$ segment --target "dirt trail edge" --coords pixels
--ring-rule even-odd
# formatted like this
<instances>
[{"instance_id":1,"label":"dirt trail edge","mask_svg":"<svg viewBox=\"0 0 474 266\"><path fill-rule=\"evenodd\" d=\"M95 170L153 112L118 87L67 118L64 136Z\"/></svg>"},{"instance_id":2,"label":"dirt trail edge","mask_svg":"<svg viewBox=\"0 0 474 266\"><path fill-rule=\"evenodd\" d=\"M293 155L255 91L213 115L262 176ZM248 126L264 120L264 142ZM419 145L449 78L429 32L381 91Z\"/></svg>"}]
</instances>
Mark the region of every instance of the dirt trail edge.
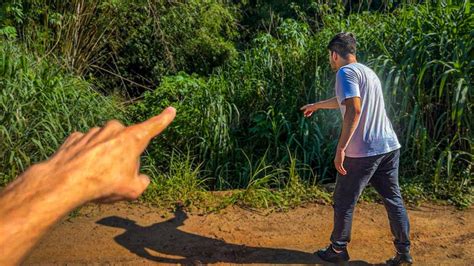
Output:
<instances>
[{"instance_id":1,"label":"dirt trail edge","mask_svg":"<svg viewBox=\"0 0 474 266\"><path fill-rule=\"evenodd\" d=\"M332 206L312 204L284 212L273 213L265 215L235 207L230 207L220 212L205 215L180 211L172 212L138 204L118 203L113 205L89 205L81 209L81 213L78 217L65 219L50 232L33 251L24 265L51 264L118 264L137 265L163 263L184 263L189 264L212 263L222 264L237 263L262 263L321 264L322 262L312 254L316 249L327 245L332 226ZM409 210L413 255L418 265L474 265L474 208L464 211L459 211L452 207L428 205ZM351 265L380 264L393 255L390 230L383 205L362 203L356 208L350 247Z\"/></svg>"}]
</instances>

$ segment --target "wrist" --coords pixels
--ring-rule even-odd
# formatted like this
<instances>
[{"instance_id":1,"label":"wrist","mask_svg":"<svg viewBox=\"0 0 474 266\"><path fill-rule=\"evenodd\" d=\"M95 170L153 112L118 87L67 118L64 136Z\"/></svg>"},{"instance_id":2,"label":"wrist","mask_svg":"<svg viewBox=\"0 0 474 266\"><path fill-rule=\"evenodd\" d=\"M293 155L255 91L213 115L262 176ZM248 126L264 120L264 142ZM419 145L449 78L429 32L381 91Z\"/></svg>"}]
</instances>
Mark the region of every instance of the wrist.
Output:
<instances>
[{"instance_id":1,"label":"wrist","mask_svg":"<svg viewBox=\"0 0 474 266\"><path fill-rule=\"evenodd\" d=\"M83 203L71 189L65 177L54 173L54 168L49 167L50 162L43 162L30 167L2 191L0 198L0 217L9 217L0 226L0 246L5 247L2 253L4 257L0 258L0 264L20 264L21 260L48 229L62 217Z\"/></svg>"},{"instance_id":2,"label":"wrist","mask_svg":"<svg viewBox=\"0 0 474 266\"><path fill-rule=\"evenodd\" d=\"M74 183L76 179L73 175L73 171L61 171L62 168L57 166L55 162L51 161L45 161L34 165L27 169L20 177L22 180L22 185L27 187L29 191L36 191L36 193L41 194L42 198L46 198L50 201L60 202L63 204L59 204L64 211L71 210L87 202L83 192L84 186Z\"/></svg>"}]
</instances>

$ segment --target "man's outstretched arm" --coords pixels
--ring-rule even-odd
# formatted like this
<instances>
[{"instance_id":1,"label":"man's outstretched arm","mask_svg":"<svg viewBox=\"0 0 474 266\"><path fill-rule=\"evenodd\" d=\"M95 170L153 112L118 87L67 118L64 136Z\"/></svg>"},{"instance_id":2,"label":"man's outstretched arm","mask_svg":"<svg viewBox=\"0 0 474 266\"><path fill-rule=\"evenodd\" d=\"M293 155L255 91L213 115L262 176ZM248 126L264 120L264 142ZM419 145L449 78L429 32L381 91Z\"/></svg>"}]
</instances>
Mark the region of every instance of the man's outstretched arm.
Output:
<instances>
[{"instance_id":1,"label":"man's outstretched arm","mask_svg":"<svg viewBox=\"0 0 474 266\"><path fill-rule=\"evenodd\" d=\"M148 177L139 173L139 163L140 155L153 137L157 135L171 123L175 116L175 108L168 108L160 114L140 124L126 127L116 121L110 121L102 128L93 128L85 134L75 133L68 137L64 143L53 156L46 161L32 166L6 187L0 194L0 265L12 265L19 264L44 233L62 217L75 208L87 202L92 201L110 202L127 199L135 199L143 192L150 182Z\"/></svg>"},{"instance_id":2,"label":"man's outstretched arm","mask_svg":"<svg viewBox=\"0 0 474 266\"><path fill-rule=\"evenodd\" d=\"M300 110L304 112L304 116L307 117L311 116L313 112L314 112L320 109L338 109L339 105L336 97L334 97L329 99L310 104L308 104L302 107L301 108Z\"/></svg>"}]
</instances>

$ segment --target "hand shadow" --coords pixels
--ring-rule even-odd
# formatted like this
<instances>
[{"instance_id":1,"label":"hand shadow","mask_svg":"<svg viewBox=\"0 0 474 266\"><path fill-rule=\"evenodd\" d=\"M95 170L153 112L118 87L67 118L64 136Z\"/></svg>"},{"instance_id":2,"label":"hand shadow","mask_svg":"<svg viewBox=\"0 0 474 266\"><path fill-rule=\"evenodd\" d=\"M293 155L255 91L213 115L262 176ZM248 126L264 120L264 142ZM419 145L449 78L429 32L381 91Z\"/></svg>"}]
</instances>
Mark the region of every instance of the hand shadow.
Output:
<instances>
[{"instance_id":1,"label":"hand shadow","mask_svg":"<svg viewBox=\"0 0 474 266\"><path fill-rule=\"evenodd\" d=\"M144 227L137 225L135 221L115 216L107 217L97 221L98 224L126 229L126 231L114 238L116 242L137 255L152 261L164 263L267 263L318 264L326 264L320 259L311 253L294 250L259 247L251 247L244 245L227 243L222 240L206 237L182 231L178 229L188 217L186 213L180 209L175 212L175 217L163 222ZM372 265L362 261L353 261L349 265ZM149 252L156 252L164 255L154 255Z\"/></svg>"}]
</instances>

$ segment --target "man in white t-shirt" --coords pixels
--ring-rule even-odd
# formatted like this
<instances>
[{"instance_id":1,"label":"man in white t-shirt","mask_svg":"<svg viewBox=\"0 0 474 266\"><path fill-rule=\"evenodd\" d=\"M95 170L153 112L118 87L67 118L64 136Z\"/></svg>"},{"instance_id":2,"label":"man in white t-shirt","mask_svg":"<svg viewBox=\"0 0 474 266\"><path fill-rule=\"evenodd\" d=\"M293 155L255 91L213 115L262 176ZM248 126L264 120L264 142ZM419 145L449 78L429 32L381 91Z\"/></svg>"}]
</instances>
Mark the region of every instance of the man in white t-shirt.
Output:
<instances>
[{"instance_id":1,"label":"man in white t-shirt","mask_svg":"<svg viewBox=\"0 0 474 266\"><path fill-rule=\"evenodd\" d=\"M331 236L331 244L326 248L315 252L322 260L333 262L343 262L349 260L347 245L350 241L353 211L359 197L365 187L370 183L382 197L387 211L391 230L394 237L394 244L397 251L396 255L386 262L390 265L412 264L413 260L410 254L409 223L398 183L398 171L400 151L401 146L386 114L381 83L379 79L372 69L356 61L356 41L353 33L339 33L328 44L330 67L336 72L335 97L330 99L303 106L301 109L307 118L320 109L340 109L343 117L343 125L336 152L334 163L337 171L336 184L333 196L334 204L334 226Z\"/></svg>"}]
</instances>

